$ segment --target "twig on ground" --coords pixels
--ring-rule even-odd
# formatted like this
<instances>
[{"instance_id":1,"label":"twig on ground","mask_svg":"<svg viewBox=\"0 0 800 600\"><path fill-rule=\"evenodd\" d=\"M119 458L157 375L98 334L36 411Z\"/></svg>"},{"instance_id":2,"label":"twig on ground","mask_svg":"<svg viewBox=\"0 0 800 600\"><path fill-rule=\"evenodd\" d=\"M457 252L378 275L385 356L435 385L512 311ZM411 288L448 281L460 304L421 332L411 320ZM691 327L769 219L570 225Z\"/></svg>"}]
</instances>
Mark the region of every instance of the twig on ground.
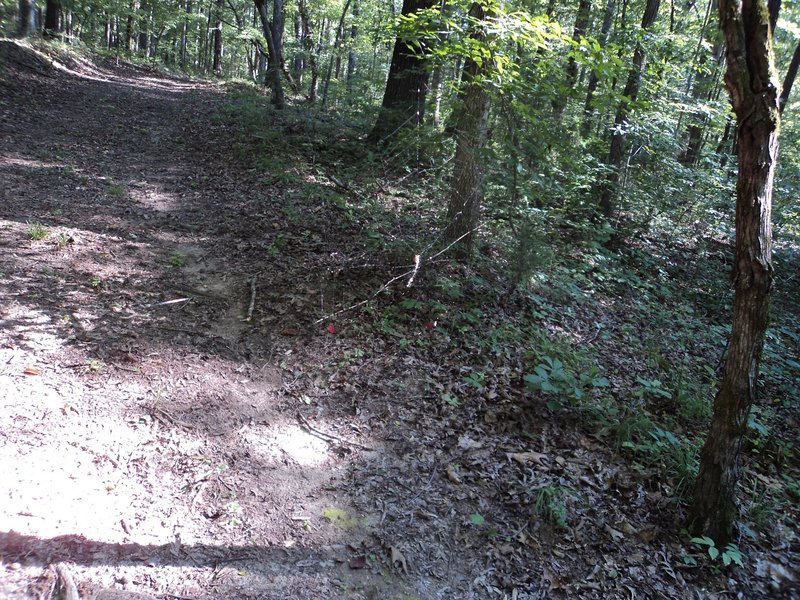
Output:
<instances>
[{"instance_id":1,"label":"twig on ground","mask_svg":"<svg viewBox=\"0 0 800 600\"><path fill-rule=\"evenodd\" d=\"M372 452L373 448L356 443L335 435L329 434L319 430L310 425L306 419L299 413L297 413L297 417L303 427L307 429L311 433L329 442L334 441L344 444L350 445L365 450Z\"/></svg>"},{"instance_id":2,"label":"twig on ground","mask_svg":"<svg viewBox=\"0 0 800 600\"><path fill-rule=\"evenodd\" d=\"M421 257L418 253L414 258L414 267L411 275L406 285L407 289L411 287L418 272L420 267Z\"/></svg>"},{"instance_id":3,"label":"twig on ground","mask_svg":"<svg viewBox=\"0 0 800 600\"><path fill-rule=\"evenodd\" d=\"M246 323L251 321L254 310L256 298L256 285L257 277L258 276L254 275L251 280L251 297L246 319Z\"/></svg>"},{"instance_id":4,"label":"twig on ground","mask_svg":"<svg viewBox=\"0 0 800 600\"><path fill-rule=\"evenodd\" d=\"M144 308L150 308L154 307L161 306L176 304L190 301L192 299L189 297L180 298L144 305Z\"/></svg>"},{"instance_id":5,"label":"twig on ground","mask_svg":"<svg viewBox=\"0 0 800 600\"><path fill-rule=\"evenodd\" d=\"M75 583L71 575L64 565L60 564L56 566L56 572L58 576L62 593L60 597L64 600L81 600Z\"/></svg>"},{"instance_id":6,"label":"twig on ground","mask_svg":"<svg viewBox=\"0 0 800 600\"><path fill-rule=\"evenodd\" d=\"M388 288L395 282L413 273L413 269L394 277L385 283L375 292L369 297L343 309L336 311L316 320L313 324L317 325L318 324L355 309L368 303Z\"/></svg>"}]
</instances>

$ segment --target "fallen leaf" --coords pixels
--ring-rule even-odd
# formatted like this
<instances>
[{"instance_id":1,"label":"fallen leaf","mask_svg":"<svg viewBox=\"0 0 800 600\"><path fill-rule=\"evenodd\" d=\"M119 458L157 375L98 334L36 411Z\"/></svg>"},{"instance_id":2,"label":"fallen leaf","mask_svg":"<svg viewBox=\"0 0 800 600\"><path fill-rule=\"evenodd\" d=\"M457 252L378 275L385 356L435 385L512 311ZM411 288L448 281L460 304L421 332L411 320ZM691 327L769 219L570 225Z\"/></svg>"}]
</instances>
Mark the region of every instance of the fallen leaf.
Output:
<instances>
[{"instance_id":1,"label":"fallen leaf","mask_svg":"<svg viewBox=\"0 0 800 600\"><path fill-rule=\"evenodd\" d=\"M330 323L327 327L327 329L328 333L333 334L334 334L338 331L333 323Z\"/></svg>"},{"instance_id":2,"label":"fallen leaf","mask_svg":"<svg viewBox=\"0 0 800 600\"><path fill-rule=\"evenodd\" d=\"M448 479L452 482L458 484L463 483L457 472L455 467L452 465L448 465L446 472Z\"/></svg>"},{"instance_id":3,"label":"fallen leaf","mask_svg":"<svg viewBox=\"0 0 800 600\"><path fill-rule=\"evenodd\" d=\"M624 540L625 536L622 532L617 530L613 528L606 524L605 528L606 532L610 534L614 541L620 541Z\"/></svg>"},{"instance_id":4,"label":"fallen leaf","mask_svg":"<svg viewBox=\"0 0 800 600\"><path fill-rule=\"evenodd\" d=\"M532 463L537 466L545 469L549 468L545 461L548 457L544 454L530 451L530 452L509 453L505 454L507 458L514 461L523 466L526 466Z\"/></svg>"},{"instance_id":5,"label":"fallen leaf","mask_svg":"<svg viewBox=\"0 0 800 600\"><path fill-rule=\"evenodd\" d=\"M40 372L38 368L34 367L26 367L24 370L24 374L27 375L35 376L36 375L40 375Z\"/></svg>"},{"instance_id":6,"label":"fallen leaf","mask_svg":"<svg viewBox=\"0 0 800 600\"><path fill-rule=\"evenodd\" d=\"M406 575L408 575L408 571L407 564L406 560L404 556L398 549L391 545L390 550L391 563L393 567L398 563Z\"/></svg>"},{"instance_id":7,"label":"fallen leaf","mask_svg":"<svg viewBox=\"0 0 800 600\"><path fill-rule=\"evenodd\" d=\"M467 450L479 449L483 447L483 444L470 438L469 436L464 435L459 438L459 448Z\"/></svg>"}]
</instances>

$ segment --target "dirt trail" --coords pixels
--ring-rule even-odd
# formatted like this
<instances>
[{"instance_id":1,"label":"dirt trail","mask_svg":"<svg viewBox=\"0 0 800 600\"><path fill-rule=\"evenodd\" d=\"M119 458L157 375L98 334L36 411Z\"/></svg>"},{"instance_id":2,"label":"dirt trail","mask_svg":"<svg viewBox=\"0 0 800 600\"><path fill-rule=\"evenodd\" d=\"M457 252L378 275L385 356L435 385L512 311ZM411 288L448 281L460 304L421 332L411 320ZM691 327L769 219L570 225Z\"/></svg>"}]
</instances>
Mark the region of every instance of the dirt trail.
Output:
<instances>
[{"instance_id":1,"label":"dirt trail","mask_svg":"<svg viewBox=\"0 0 800 600\"><path fill-rule=\"evenodd\" d=\"M0 598L50 597L57 576L49 564L66 563L84 599L104 588L126 590L163 598L400 598L405 591L424 597L438 596L423 578L402 578L388 551L368 530L381 516L355 511L346 490L346 469L373 445L362 417L349 420L296 393L298 356L327 340L304 338L290 298L303 291L284 287L292 277L262 251L283 228L278 194L238 163L232 149L236 134L214 118L226 98L217 85L161 77L129 68L72 63L54 64L32 51L4 41L0 64L0 537ZM253 319L246 321L254 275L258 293Z\"/></svg>"}]
</instances>

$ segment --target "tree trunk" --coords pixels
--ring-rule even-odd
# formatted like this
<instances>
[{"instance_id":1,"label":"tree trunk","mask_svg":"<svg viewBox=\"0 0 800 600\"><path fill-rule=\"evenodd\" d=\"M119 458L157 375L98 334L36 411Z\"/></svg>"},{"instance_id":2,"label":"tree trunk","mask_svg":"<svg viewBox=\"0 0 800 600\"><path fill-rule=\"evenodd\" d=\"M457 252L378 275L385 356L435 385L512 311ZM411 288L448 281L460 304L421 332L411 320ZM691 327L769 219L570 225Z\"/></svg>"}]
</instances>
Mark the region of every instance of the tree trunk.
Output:
<instances>
[{"instance_id":1,"label":"tree trunk","mask_svg":"<svg viewBox=\"0 0 800 600\"><path fill-rule=\"evenodd\" d=\"M213 47L213 55L212 70L215 76L220 77L222 73L223 34L223 13L225 0L216 0L214 20Z\"/></svg>"},{"instance_id":2,"label":"tree trunk","mask_svg":"<svg viewBox=\"0 0 800 600\"><path fill-rule=\"evenodd\" d=\"M711 56L716 64L723 59L724 44L718 28L711 26L714 22L718 8L716 0L710 0L708 18L698 44L697 73L691 92L692 99L696 104L709 99L713 95L717 80L715 70L709 69L707 64L709 55L704 48L709 42L712 46ZM690 116L690 123L687 129L687 143L686 148L679 160L683 165L690 166L695 165L699 159L704 134L708 119L702 111Z\"/></svg>"},{"instance_id":3,"label":"tree trunk","mask_svg":"<svg viewBox=\"0 0 800 600\"><path fill-rule=\"evenodd\" d=\"M270 22L266 7L264 0L254 0L255 5L261 22L263 32L267 42L268 57L267 55L268 68L266 76L272 87L272 103L279 109L285 107L285 98L282 84L281 73L281 54L277 43L282 41L282 37L276 40L274 34L274 24ZM279 0L274 0L277 5ZM275 7L272 14L275 15Z\"/></svg>"},{"instance_id":4,"label":"tree trunk","mask_svg":"<svg viewBox=\"0 0 800 600\"><path fill-rule=\"evenodd\" d=\"M311 71L311 80L308 95L308 100L311 104L316 100L319 70L318 63L318 55L322 46L319 46L315 49L313 26L309 16L307 0L298 0L298 12L301 23L301 29L303 33L302 40L302 45L304 56L304 60L307 61Z\"/></svg>"},{"instance_id":5,"label":"tree trunk","mask_svg":"<svg viewBox=\"0 0 800 600\"><path fill-rule=\"evenodd\" d=\"M423 119L428 80L427 62L424 56L409 49L404 39L398 37L395 42L387 81L379 115L368 139L372 142L385 142L396 135L400 129L420 125ZM410 16L420 10L432 7L435 0L403 0L402 16Z\"/></svg>"},{"instance_id":6,"label":"tree trunk","mask_svg":"<svg viewBox=\"0 0 800 600\"><path fill-rule=\"evenodd\" d=\"M587 86L587 96L584 105L584 115L581 130L582 137L587 137L591 128L591 119L593 112L593 98L599 82L596 72L592 71ZM604 14L603 22L599 37L600 46L604 48L608 41L616 7L616 0L608 0Z\"/></svg>"},{"instance_id":7,"label":"tree trunk","mask_svg":"<svg viewBox=\"0 0 800 600\"><path fill-rule=\"evenodd\" d=\"M125 37L125 50L130 54L135 48L134 24L135 20L136 4L135 0L132 0L129 5L126 22Z\"/></svg>"},{"instance_id":8,"label":"tree trunk","mask_svg":"<svg viewBox=\"0 0 800 600\"><path fill-rule=\"evenodd\" d=\"M17 27L17 36L23 38L29 36L35 31L35 21L33 7L30 0L19 0L18 5L19 15Z\"/></svg>"},{"instance_id":9,"label":"tree trunk","mask_svg":"<svg viewBox=\"0 0 800 600\"><path fill-rule=\"evenodd\" d=\"M791 61L784 79L779 101L780 101L780 111L783 113L796 77L800 63L800 43L798 43L793 54Z\"/></svg>"},{"instance_id":10,"label":"tree trunk","mask_svg":"<svg viewBox=\"0 0 800 600\"><path fill-rule=\"evenodd\" d=\"M456 257L467 258L472 254L474 234L479 222L484 172L484 168L481 153L486 144L490 103L490 97L483 80L491 67L491 61L487 55L479 64L467 57L462 74L463 93L461 97L461 105L455 127L456 149L447 215L447 224L444 234L445 243L454 244ZM478 2L473 2L469 13L471 17L482 24L494 16ZM473 39L485 42L486 36L480 25L474 24L470 35Z\"/></svg>"},{"instance_id":11,"label":"tree trunk","mask_svg":"<svg viewBox=\"0 0 800 600\"><path fill-rule=\"evenodd\" d=\"M45 35L50 36L55 36L59 31L59 26L61 7L60 0L47 0L46 5L45 20L44 25Z\"/></svg>"},{"instance_id":12,"label":"tree trunk","mask_svg":"<svg viewBox=\"0 0 800 600\"><path fill-rule=\"evenodd\" d=\"M357 21L359 16L359 7L358 0L353 0L352 7L352 12L353 22L351 26L349 37L349 47L347 68L346 75L346 85L348 94L352 94L354 77L356 69L356 55L355 44L358 31Z\"/></svg>"},{"instance_id":13,"label":"tree trunk","mask_svg":"<svg viewBox=\"0 0 800 600\"><path fill-rule=\"evenodd\" d=\"M324 83L321 106L325 107L328 97L328 92L333 72L334 62L340 61L340 51L345 17L349 8L351 0L346 0L335 34L334 43L327 70ZM337 77L339 68L337 63Z\"/></svg>"},{"instance_id":14,"label":"tree trunk","mask_svg":"<svg viewBox=\"0 0 800 600\"><path fill-rule=\"evenodd\" d=\"M565 78L565 93L557 97L553 103L554 114L557 119L560 119L566 107L569 96L572 92L576 84L579 68L576 59L572 56L570 56L567 63ZM572 37L573 42L578 43L585 34L589 22L591 10L591 0L579 0L579 4Z\"/></svg>"},{"instance_id":15,"label":"tree trunk","mask_svg":"<svg viewBox=\"0 0 800 600\"><path fill-rule=\"evenodd\" d=\"M641 81L641 77L645 67L645 53L641 43L637 43L634 53L633 62L623 94L623 99L618 108L615 119L607 164L610 168L610 172L600 186L599 206L602 215L606 220L611 220L617 209L616 202L617 190L623 165L627 138L628 116L629 104L637 99ZM661 0L647 0L641 25L642 31L650 28L656 20Z\"/></svg>"},{"instance_id":16,"label":"tree trunk","mask_svg":"<svg viewBox=\"0 0 800 600\"><path fill-rule=\"evenodd\" d=\"M720 387L714 402L714 413L708 438L701 452L700 467L689 517L691 532L696 535L704 534L714 539L720 549L732 539L737 511L735 493L739 475L739 460L750 409L756 398L756 386L764 336L769 320L769 298L773 277L771 258L771 205L774 174L778 150L779 104L779 82L775 76L770 18L775 19L775 13L770 14L765 0L753 0L743 3L738 0L719 0L721 26L725 36L727 68L726 83L738 124L738 148L739 168L737 184L735 259L732 274L734 289L733 315L728 354Z\"/></svg>"}]
</instances>

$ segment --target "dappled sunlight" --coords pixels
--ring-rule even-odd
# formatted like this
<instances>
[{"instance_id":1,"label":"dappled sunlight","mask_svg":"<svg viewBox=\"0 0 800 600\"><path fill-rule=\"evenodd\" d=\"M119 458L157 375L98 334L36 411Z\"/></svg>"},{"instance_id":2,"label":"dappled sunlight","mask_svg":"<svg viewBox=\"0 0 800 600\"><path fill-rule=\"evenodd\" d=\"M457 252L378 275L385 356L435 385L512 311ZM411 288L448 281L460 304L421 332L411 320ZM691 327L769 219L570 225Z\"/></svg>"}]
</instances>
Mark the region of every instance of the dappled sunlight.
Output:
<instances>
[{"instance_id":1,"label":"dappled sunlight","mask_svg":"<svg viewBox=\"0 0 800 600\"><path fill-rule=\"evenodd\" d=\"M283 453L302 466L318 466L324 464L330 457L328 443L295 425L289 424L277 427L271 432L272 439L266 438L262 435L249 434L246 438L258 455L275 460L280 460Z\"/></svg>"},{"instance_id":2,"label":"dappled sunlight","mask_svg":"<svg viewBox=\"0 0 800 600\"><path fill-rule=\"evenodd\" d=\"M60 163L47 162L42 160L36 160L0 154L0 168L9 167L20 167L28 169L59 169L64 167L64 164Z\"/></svg>"}]
</instances>

